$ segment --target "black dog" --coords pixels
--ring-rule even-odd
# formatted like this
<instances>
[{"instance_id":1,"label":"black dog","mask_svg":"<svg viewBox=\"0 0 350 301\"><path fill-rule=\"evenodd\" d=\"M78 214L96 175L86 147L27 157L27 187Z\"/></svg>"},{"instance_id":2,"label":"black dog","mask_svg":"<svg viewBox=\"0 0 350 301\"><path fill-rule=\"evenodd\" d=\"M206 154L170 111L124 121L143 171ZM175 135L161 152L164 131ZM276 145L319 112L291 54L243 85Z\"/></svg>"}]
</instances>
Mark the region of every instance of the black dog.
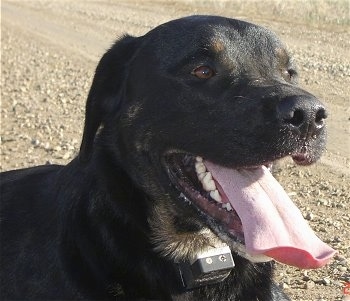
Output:
<instances>
[{"instance_id":1,"label":"black dog","mask_svg":"<svg viewBox=\"0 0 350 301\"><path fill-rule=\"evenodd\" d=\"M316 98L296 85L297 73L284 46L272 32L250 23L220 17L193 16L163 24L141 37L126 36L115 43L99 62L87 102L85 127L80 155L66 166L44 166L3 173L1 177L1 299L178 300L289 300L272 281L273 259L303 268L316 268L325 264L335 252L315 236L289 198L269 172L268 167L274 160L290 155L297 164L306 165L318 160L325 145L325 108Z\"/></svg>"}]
</instances>

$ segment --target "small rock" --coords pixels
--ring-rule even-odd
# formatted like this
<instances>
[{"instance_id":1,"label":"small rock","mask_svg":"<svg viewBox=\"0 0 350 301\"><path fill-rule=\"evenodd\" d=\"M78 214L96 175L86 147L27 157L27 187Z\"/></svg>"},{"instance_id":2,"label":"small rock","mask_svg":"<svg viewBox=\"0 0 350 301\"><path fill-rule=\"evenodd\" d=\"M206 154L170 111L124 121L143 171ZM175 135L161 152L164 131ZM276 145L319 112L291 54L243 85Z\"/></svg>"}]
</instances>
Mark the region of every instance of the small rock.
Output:
<instances>
[{"instance_id":1,"label":"small rock","mask_svg":"<svg viewBox=\"0 0 350 301\"><path fill-rule=\"evenodd\" d=\"M329 286L331 283L330 277L326 277L322 279L321 283L324 285Z\"/></svg>"},{"instance_id":2,"label":"small rock","mask_svg":"<svg viewBox=\"0 0 350 301\"><path fill-rule=\"evenodd\" d=\"M51 143L47 142L43 145L43 147L45 150L49 150L50 148L50 144Z\"/></svg>"},{"instance_id":3,"label":"small rock","mask_svg":"<svg viewBox=\"0 0 350 301\"><path fill-rule=\"evenodd\" d=\"M306 282L310 281L310 277L306 275L304 275L302 279L304 281L308 281Z\"/></svg>"},{"instance_id":4,"label":"small rock","mask_svg":"<svg viewBox=\"0 0 350 301\"><path fill-rule=\"evenodd\" d=\"M69 151L65 153L62 158L65 160L67 160L71 157L72 153Z\"/></svg>"},{"instance_id":5,"label":"small rock","mask_svg":"<svg viewBox=\"0 0 350 301\"><path fill-rule=\"evenodd\" d=\"M333 240L334 243L338 243L343 241L342 240L340 237L336 236L335 236Z\"/></svg>"},{"instance_id":6,"label":"small rock","mask_svg":"<svg viewBox=\"0 0 350 301\"><path fill-rule=\"evenodd\" d=\"M309 212L308 212L305 217L305 219L311 221L315 219L315 217L313 213Z\"/></svg>"},{"instance_id":7,"label":"small rock","mask_svg":"<svg viewBox=\"0 0 350 301\"><path fill-rule=\"evenodd\" d=\"M35 146L33 147L38 147L40 145L40 141L37 139L33 139L31 143L33 143L31 144Z\"/></svg>"},{"instance_id":8,"label":"small rock","mask_svg":"<svg viewBox=\"0 0 350 301\"><path fill-rule=\"evenodd\" d=\"M59 152L62 150L61 146L56 146L55 148L54 146L54 151Z\"/></svg>"},{"instance_id":9,"label":"small rock","mask_svg":"<svg viewBox=\"0 0 350 301\"><path fill-rule=\"evenodd\" d=\"M347 271L347 267L343 266L339 266L341 267L338 267L338 270L341 272L346 272Z\"/></svg>"},{"instance_id":10,"label":"small rock","mask_svg":"<svg viewBox=\"0 0 350 301\"><path fill-rule=\"evenodd\" d=\"M346 260L346 257L340 254L338 254L333 258L338 261L342 261Z\"/></svg>"},{"instance_id":11,"label":"small rock","mask_svg":"<svg viewBox=\"0 0 350 301\"><path fill-rule=\"evenodd\" d=\"M307 281L304 286L305 289L313 289L315 287L315 283L311 280L309 281Z\"/></svg>"},{"instance_id":12,"label":"small rock","mask_svg":"<svg viewBox=\"0 0 350 301\"><path fill-rule=\"evenodd\" d=\"M320 205L327 206L328 204L328 200L324 199L320 199L319 201Z\"/></svg>"}]
</instances>

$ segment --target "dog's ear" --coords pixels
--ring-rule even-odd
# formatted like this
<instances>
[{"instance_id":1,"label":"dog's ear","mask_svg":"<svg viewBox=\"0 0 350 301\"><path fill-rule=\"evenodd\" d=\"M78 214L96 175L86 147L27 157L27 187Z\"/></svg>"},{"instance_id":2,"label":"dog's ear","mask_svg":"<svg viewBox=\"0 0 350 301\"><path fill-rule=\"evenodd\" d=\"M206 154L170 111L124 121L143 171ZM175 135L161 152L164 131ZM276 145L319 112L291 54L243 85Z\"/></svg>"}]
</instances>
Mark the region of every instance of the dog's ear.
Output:
<instances>
[{"instance_id":1,"label":"dog's ear","mask_svg":"<svg viewBox=\"0 0 350 301\"><path fill-rule=\"evenodd\" d=\"M103 125L106 118L112 112L116 112L120 106L122 99L122 91L123 83L127 75L128 66L137 48L138 43L137 38L129 36L124 36L113 45L102 57L96 69L91 88L88 95L86 106L84 131L82 141L80 148L79 159L82 163L88 161L92 156L94 140L99 127Z\"/></svg>"}]
</instances>

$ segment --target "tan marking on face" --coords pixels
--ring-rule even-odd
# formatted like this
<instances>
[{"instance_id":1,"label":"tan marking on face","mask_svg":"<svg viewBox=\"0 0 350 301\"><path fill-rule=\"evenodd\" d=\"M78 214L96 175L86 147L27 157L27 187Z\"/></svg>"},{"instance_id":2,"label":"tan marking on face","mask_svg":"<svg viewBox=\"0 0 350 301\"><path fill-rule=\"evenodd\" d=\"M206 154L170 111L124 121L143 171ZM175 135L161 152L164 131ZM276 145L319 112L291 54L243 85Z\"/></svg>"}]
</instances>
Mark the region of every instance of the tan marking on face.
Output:
<instances>
[{"instance_id":1,"label":"tan marking on face","mask_svg":"<svg viewBox=\"0 0 350 301\"><path fill-rule=\"evenodd\" d=\"M211 48L212 48L214 52L219 53L223 51L224 51L225 47L224 43L218 40L214 40L211 44Z\"/></svg>"}]
</instances>

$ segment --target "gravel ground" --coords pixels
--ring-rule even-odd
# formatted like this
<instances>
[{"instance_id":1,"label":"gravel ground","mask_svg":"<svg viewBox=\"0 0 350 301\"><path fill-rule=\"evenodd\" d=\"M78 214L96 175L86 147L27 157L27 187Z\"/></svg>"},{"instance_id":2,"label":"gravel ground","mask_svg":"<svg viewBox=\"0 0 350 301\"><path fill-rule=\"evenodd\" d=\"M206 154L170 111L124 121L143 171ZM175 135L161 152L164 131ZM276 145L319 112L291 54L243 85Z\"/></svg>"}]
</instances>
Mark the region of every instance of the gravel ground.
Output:
<instances>
[{"instance_id":1,"label":"gravel ground","mask_svg":"<svg viewBox=\"0 0 350 301\"><path fill-rule=\"evenodd\" d=\"M330 113L328 122L329 140L327 151L320 163L308 168L297 167L288 158L277 165L277 177L320 237L339 252L331 264L321 269L307 271L277 264L276 280L294 300L303 301L342 300L342 287L345 282L350 282L350 205L349 103L350 87L349 32L349 1L333 1L335 7L328 7L330 1L320 0L316 9L312 1L303 2L303 12L297 6L298 2L267 1L260 7L257 1L189 1L94 1L2 1L1 40L1 158L0 171L50 163L66 164L78 153L83 125L85 102L97 61L117 36L127 32L134 35L140 35L157 25L173 18L196 13L216 14L245 19L268 27L277 32L290 48L300 68L301 77L300 84L313 93L323 99Z\"/></svg>"}]
</instances>

